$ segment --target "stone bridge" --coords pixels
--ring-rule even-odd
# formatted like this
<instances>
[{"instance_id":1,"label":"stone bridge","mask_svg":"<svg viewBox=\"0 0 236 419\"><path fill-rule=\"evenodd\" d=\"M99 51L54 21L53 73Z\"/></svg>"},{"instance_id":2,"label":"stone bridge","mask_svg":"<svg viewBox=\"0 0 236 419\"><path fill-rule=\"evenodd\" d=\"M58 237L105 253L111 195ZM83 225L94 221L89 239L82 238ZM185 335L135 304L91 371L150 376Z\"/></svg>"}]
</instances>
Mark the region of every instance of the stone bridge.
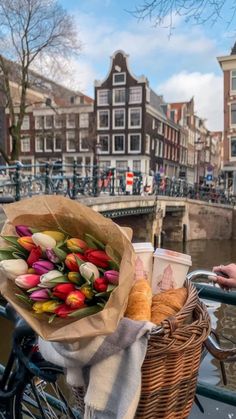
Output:
<instances>
[{"instance_id":1,"label":"stone bridge","mask_svg":"<svg viewBox=\"0 0 236 419\"><path fill-rule=\"evenodd\" d=\"M211 203L183 198L177 198L162 196L155 197L151 196L101 196L97 198L86 198L79 201L91 207L95 210L112 219L121 226L127 226L133 228L133 239L136 241L151 241L156 245L160 245L162 240L162 236L165 235L165 241L186 241L198 239L225 239L236 238L236 225L235 221L236 211L232 206Z\"/></svg>"}]
</instances>

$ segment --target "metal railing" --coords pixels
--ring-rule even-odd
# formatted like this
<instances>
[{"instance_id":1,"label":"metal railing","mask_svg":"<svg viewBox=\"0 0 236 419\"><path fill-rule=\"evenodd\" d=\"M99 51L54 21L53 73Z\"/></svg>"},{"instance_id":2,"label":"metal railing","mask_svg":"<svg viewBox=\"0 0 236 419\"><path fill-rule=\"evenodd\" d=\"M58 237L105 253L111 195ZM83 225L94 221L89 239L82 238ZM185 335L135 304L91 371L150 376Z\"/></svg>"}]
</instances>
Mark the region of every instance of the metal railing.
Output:
<instances>
[{"instance_id":1,"label":"metal railing","mask_svg":"<svg viewBox=\"0 0 236 419\"><path fill-rule=\"evenodd\" d=\"M0 201L5 202L18 201L23 198L43 194L53 194L66 196L72 199L76 199L80 197L87 196L95 197L101 195L159 195L173 197L180 197L200 200L217 203L235 205L235 200L233 196L226 196L224 191L211 188L205 185L190 185L185 180L165 177L161 178L155 175L149 176L145 173L138 171L133 171L132 184L128 186L126 179L126 174L130 172L129 168L123 169L115 168L111 167L107 168L100 168L99 165L80 165L75 160L73 164L67 164L59 162L53 163L46 162L33 165L24 165L19 163L9 166L0 166Z\"/></svg>"}]
</instances>

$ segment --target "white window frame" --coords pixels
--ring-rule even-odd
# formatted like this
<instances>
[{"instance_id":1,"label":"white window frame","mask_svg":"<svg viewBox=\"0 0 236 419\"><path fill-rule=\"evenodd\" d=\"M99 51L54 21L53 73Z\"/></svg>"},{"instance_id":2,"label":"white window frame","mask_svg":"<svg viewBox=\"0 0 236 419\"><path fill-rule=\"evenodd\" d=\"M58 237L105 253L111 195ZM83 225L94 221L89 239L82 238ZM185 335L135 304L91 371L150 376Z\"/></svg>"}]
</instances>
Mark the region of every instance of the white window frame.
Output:
<instances>
[{"instance_id":1,"label":"white window frame","mask_svg":"<svg viewBox=\"0 0 236 419\"><path fill-rule=\"evenodd\" d=\"M35 151L38 153L44 152L44 137L41 135L36 135L35 140ZM37 140L40 139L42 140L43 147L42 149L38 149L37 144Z\"/></svg>"},{"instance_id":2,"label":"white window frame","mask_svg":"<svg viewBox=\"0 0 236 419\"><path fill-rule=\"evenodd\" d=\"M102 154L110 154L110 138L109 134L99 134L97 137L97 141L100 145L101 144L100 139L100 137L107 137L108 141L108 150L105 151L101 149L100 152Z\"/></svg>"},{"instance_id":3,"label":"white window frame","mask_svg":"<svg viewBox=\"0 0 236 419\"><path fill-rule=\"evenodd\" d=\"M86 133L87 139L89 135L88 134L88 130L82 130L82 132L81 130L79 134L80 150L82 152L89 151L89 147L88 146L85 148L82 147L82 139L83 141L82 135Z\"/></svg>"},{"instance_id":4,"label":"white window frame","mask_svg":"<svg viewBox=\"0 0 236 419\"><path fill-rule=\"evenodd\" d=\"M116 106L125 105L126 101L126 89L123 87L119 87L121 88L114 88L112 91L112 102L113 106ZM117 90L121 90L124 91L125 100L122 102L116 102L115 99L115 94Z\"/></svg>"},{"instance_id":5,"label":"white window frame","mask_svg":"<svg viewBox=\"0 0 236 419\"><path fill-rule=\"evenodd\" d=\"M234 139L234 137L236 141L236 135L232 135L231 137L230 135L230 151L229 155L230 157L230 161L236 161L236 156L232 156L232 149L231 145L232 143L232 139Z\"/></svg>"},{"instance_id":6,"label":"white window frame","mask_svg":"<svg viewBox=\"0 0 236 419\"><path fill-rule=\"evenodd\" d=\"M233 89L232 86L232 81L234 77L236 79L236 70L231 70L230 75L230 90L231 92L235 92L236 90L236 89ZM233 75L233 71L235 74L235 75Z\"/></svg>"},{"instance_id":7,"label":"white window frame","mask_svg":"<svg viewBox=\"0 0 236 419\"><path fill-rule=\"evenodd\" d=\"M112 124L113 124L112 126L114 130L118 130L126 128L125 127L125 108L115 108L117 109L113 109L113 119ZM116 112L121 112L122 110L123 114L124 118L123 117L124 122L122 126L115 126L115 116Z\"/></svg>"},{"instance_id":8,"label":"white window frame","mask_svg":"<svg viewBox=\"0 0 236 419\"><path fill-rule=\"evenodd\" d=\"M52 133L47 133L49 134L45 135L44 140L44 148L45 152L51 152L49 153L53 152L54 143L54 139L53 138ZM51 135L52 141L52 149L47 149L47 136L48 138L50 134Z\"/></svg>"},{"instance_id":9,"label":"white window frame","mask_svg":"<svg viewBox=\"0 0 236 419\"><path fill-rule=\"evenodd\" d=\"M100 89L98 90L97 91L97 106L108 106L109 104L109 90L107 89ZM105 91L107 94L107 102L105 103L101 103L100 92L104 93Z\"/></svg>"},{"instance_id":10,"label":"white window frame","mask_svg":"<svg viewBox=\"0 0 236 419\"><path fill-rule=\"evenodd\" d=\"M74 113L69 113L71 114L67 114L66 117L66 126L67 128L71 128L72 129L76 127L76 114ZM72 114L74 117L74 121L72 125L71 122L70 123L69 118Z\"/></svg>"},{"instance_id":11,"label":"white window frame","mask_svg":"<svg viewBox=\"0 0 236 419\"><path fill-rule=\"evenodd\" d=\"M139 133L132 133L128 134L128 153L135 154L140 154L141 152L141 134ZM131 150L131 136L135 136L134 135L139 137L139 150Z\"/></svg>"},{"instance_id":12,"label":"white window frame","mask_svg":"<svg viewBox=\"0 0 236 419\"><path fill-rule=\"evenodd\" d=\"M142 103L142 86L131 86L129 89L129 104L135 104ZM140 100L134 100L130 99L132 90L133 90L136 89L140 91Z\"/></svg>"},{"instance_id":13,"label":"white window frame","mask_svg":"<svg viewBox=\"0 0 236 419\"><path fill-rule=\"evenodd\" d=\"M89 114L86 112L82 112L81 114L80 112L79 121L79 127L82 128L88 128L89 126Z\"/></svg>"},{"instance_id":14,"label":"white window frame","mask_svg":"<svg viewBox=\"0 0 236 419\"><path fill-rule=\"evenodd\" d=\"M20 144L21 146L21 152L29 152L31 151L31 147L30 138L31 137L28 136L21 138ZM27 140L26 144L29 146L25 148L27 148L26 151L23 147L24 140L25 141Z\"/></svg>"},{"instance_id":15,"label":"white window frame","mask_svg":"<svg viewBox=\"0 0 236 419\"><path fill-rule=\"evenodd\" d=\"M151 139L149 134L146 134L145 139L145 154L150 154L150 151Z\"/></svg>"},{"instance_id":16,"label":"white window frame","mask_svg":"<svg viewBox=\"0 0 236 419\"><path fill-rule=\"evenodd\" d=\"M60 149L56 148L56 137L57 135L61 135L61 139L62 138L62 134L58 132L59 133L55 133L54 135L53 142L53 147L54 151L62 151L62 142L61 144L61 148Z\"/></svg>"},{"instance_id":17,"label":"white window frame","mask_svg":"<svg viewBox=\"0 0 236 419\"><path fill-rule=\"evenodd\" d=\"M125 154L125 135L121 133L115 133L117 134L113 134L112 137L112 150L113 154ZM120 151L116 151L115 148L115 137L118 136L122 136L123 138L123 143L124 147L122 151L118 150Z\"/></svg>"},{"instance_id":18,"label":"white window frame","mask_svg":"<svg viewBox=\"0 0 236 419\"><path fill-rule=\"evenodd\" d=\"M134 129L141 128L142 124L142 108L140 107L131 107L130 109L129 107L128 113L129 117L128 118L128 128L130 129ZM133 110L138 111L139 109L140 115L140 123L139 125L131 126L131 115Z\"/></svg>"},{"instance_id":19,"label":"white window frame","mask_svg":"<svg viewBox=\"0 0 236 419\"><path fill-rule=\"evenodd\" d=\"M229 106L230 120L230 127L236 127L236 123L232 123L232 105L235 105L236 107L236 102L232 102L232 104L231 102ZM235 111L236 113L236 110Z\"/></svg>"},{"instance_id":20,"label":"white window frame","mask_svg":"<svg viewBox=\"0 0 236 419\"><path fill-rule=\"evenodd\" d=\"M110 110L108 109L101 109L103 110L98 110L97 113L97 129L100 130L109 130L110 128ZM107 112L108 114L108 126L106 127L100 127L100 113L103 112Z\"/></svg>"},{"instance_id":21,"label":"white window frame","mask_svg":"<svg viewBox=\"0 0 236 419\"><path fill-rule=\"evenodd\" d=\"M117 85L115 86L121 85L125 85L126 83L126 72L116 72L118 73L113 73L113 85ZM124 75L124 81L120 82L116 82L115 80L115 76L118 75L122 75L120 74Z\"/></svg>"},{"instance_id":22,"label":"white window frame","mask_svg":"<svg viewBox=\"0 0 236 419\"><path fill-rule=\"evenodd\" d=\"M22 126L21 125L21 130L29 130L30 128L30 119L29 115L25 115L23 119Z\"/></svg>"},{"instance_id":23,"label":"white window frame","mask_svg":"<svg viewBox=\"0 0 236 419\"><path fill-rule=\"evenodd\" d=\"M73 131L68 131L66 134L66 148L67 152L75 152L76 150L76 146L72 149L71 150L68 146L69 142L72 138L69 138L69 136L72 132L74 135L74 137L73 138L75 142L75 132Z\"/></svg>"},{"instance_id":24,"label":"white window frame","mask_svg":"<svg viewBox=\"0 0 236 419\"><path fill-rule=\"evenodd\" d=\"M35 116L35 129L40 130L44 129L45 121L44 116L42 115L39 115ZM40 120L38 119L42 120L42 126L39 126L38 120Z\"/></svg>"},{"instance_id":25,"label":"white window frame","mask_svg":"<svg viewBox=\"0 0 236 419\"><path fill-rule=\"evenodd\" d=\"M53 128L54 120L53 115L49 114L51 115L45 115L45 120L44 118L45 124L45 129L52 129ZM50 117L52 121L52 125L47 125L47 117Z\"/></svg>"},{"instance_id":26,"label":"white window frame","mask_svg":"<svg viewBox=\"0 0 236 419\"><path fill-rule=\"evenodd\" d=\"M54 127L57 128L61 128L59 129L63 128L63 120L62 115L54 115ZM59 118L60 124L57 123L57 122Z\"/></svg>"}]
</instances>

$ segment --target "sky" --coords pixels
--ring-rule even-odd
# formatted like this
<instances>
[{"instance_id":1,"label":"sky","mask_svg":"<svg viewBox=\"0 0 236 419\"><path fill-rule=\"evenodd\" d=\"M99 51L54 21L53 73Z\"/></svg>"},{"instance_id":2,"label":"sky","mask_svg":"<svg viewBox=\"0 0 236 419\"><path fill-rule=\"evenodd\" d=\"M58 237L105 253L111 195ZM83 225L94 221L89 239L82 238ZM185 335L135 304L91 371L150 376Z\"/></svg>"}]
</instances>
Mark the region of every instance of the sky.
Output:
<instances>
[{"instance_id":1,"label":"sky","mask_svg":"<svg viewBox=\"0 0 236 419\"><path fill-rule=\"evenodd\" d=\"M138 21L130 11L143 0L59 0L59 2L75 19L79 39L82 45L81 54L69 64L70 71L63 81L68 87L81 91L94 98L94 79L103 80L107 76L110 65L110 57L119 48L129 55L129 63L131 71L137 76L144 75L148 78L151 88L158 94L163 95L165 101L172 102L190 100L194 95L196 114L200 117L205 119L208 130L223 130L223 84L222 71L216 57L229 54L236 39L233 22L229 25L222 19L213 25L209 22L204 26L186 23L183 17L174 16L172 35L167 27L155 27L150 20Z\"/></svg>"}]
</instances>

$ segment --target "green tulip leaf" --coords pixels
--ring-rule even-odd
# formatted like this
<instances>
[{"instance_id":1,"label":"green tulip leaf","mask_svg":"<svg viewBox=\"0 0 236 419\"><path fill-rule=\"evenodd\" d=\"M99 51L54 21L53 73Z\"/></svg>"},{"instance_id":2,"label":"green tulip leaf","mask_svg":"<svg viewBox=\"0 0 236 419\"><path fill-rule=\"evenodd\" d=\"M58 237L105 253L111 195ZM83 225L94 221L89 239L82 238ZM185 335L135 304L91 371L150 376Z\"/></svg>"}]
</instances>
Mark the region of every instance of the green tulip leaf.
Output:
<instances>
[{"instance_id":1,"label":"green tulip leaf","mask_svg":"<svg viewBox=\"0 0 236 419\"><path fill-rule=\"evenodd\" d=\"M91 235L87 233L85 235L85 240L90 248L97 249L105 250L105 245L100 241Z\"/></svg>"},{"instance_id":2,"label":"green tulip leaf","mask_svg":"<svg viewBox=\"0 0 236 419\"><path fill-rule=\"evenodd\" d=\"M54 283L52 284L56 283L54 284L61 283L68 283L70 282L66 276L58 276L58 277L48 280L48 283Z\"/></svg>"},{"instance_id":3,"label":"green tulip leaf","mask_svg":"<svg viewBox=\"0 0 236 419\"><path fill-rule=\"evenodd\" d=\"M96 306L92 306L83 308L76 310L69 314L68 313L68 317L76 317L77 319L85 317L96 313L102 310L102 307L99 307L97 304Z\"/></svg>"},{"instance_id":4,"label":"green tulip leaf","mask_svg":"<svg viewBox=\"0 0 236 419\"><path fill-rule=\"evenodd\" d=\"M112 292L117 286L112 284L108 284L107 292Z\"/></svg>"},{"instance_id":5,"label":"green tulip leaf","mask_svg":"<svg viewBox=\"0 0 236 419\"><path fill-rule=\"evenodd\" d=\"M57 315L55 314L54 314L50 316L48 322L49 324L53 322L53 321Z\"/></svg>"},{"instance_id":6,"label":"green tulip leaf","mask_svg":"<svg viewBox=\"0 0 236 419\"><path fill-rule=\"evenodd\" d=\"M38 287L34 287L25 291L28 293L30 293L34 291L42 290L42 288Z\"/></svg>"},{"instance_id":7,"label":"green tulip leaf","mask_svg":"<svg viewBox=\"0 0 236 419\"><path fill-rule=\"evenodd\" d=\"M106 292L102 292L95 294L95 297L100 297L98 298L103 297L109 297L111 293L111 291L104 291Z\"/></svg>"},{"instance_id":8,"label":"green tulip leaf","mask_svg":"<svg viewBox=\"0 0 236 419\"><path fill-rule=\"evenodd\" d=\"M12 254L13 257L17 259L25 259L26 257L26 255L20 251L13 251Z\"/></svg>"},{"instance_id":9,"label":"green tulip leaf","mask_svg":"<svg viewBox=\"0 0 236 419\"><path fill-rule=\"evenodd\" d=\"M81 260L80 260L76 254L74 252L73 254L74 256L77 264L80 269L80 266L84 263L86 262Z\"/></svg>"},{"instance_id":10,"label":"green tulip leaf","mask_svg":"<svg viewBox=\"0 0 236 419\"><path fill-rule=\"evenodd\" d=\"M58 258L62 261L64 261L67 255L67 254L64 250L60 249L58 246L53 249L53 250Z\"/></svg>"},{"instance_id":11,"label":"green tulip leaf","mask_svg":"<svg viewBox=\"0 0 236 419\"><path fill-rule=\"evenodd\" d=\"M19 251L25 255L27 258L29 253L29 252L20 245L17 240L19 239L19 237L13 236L0 236L7 242L11 244L12 248L13 248L18 251Z\"/></svg>"},{"instance_id":12,"label":"green tulip leaf","mask_svg":"<svg viewBox=\"0 0 236 419\"><path fill-rule=\"evenodd\" d=\"M113 260L109 260L108 263L110 268L113 270L119 271L119 264L117 263Z\"/></svg>"},{"instance_id":13,"label":"green tulip leaf","mask_svg":"<svg viewBox=\"0 0 236 419\"><path fill-rule=\"evenodd\" d=\"M14 251L8 250L2 250L1 248L0 253L0 261L5 260L14 259L15 257L13 255Z\"/></svg>"},{"instance_id":14,"label":"green tulip leaf","mask_svg":"<svg viewBox=\"0 0 236 419\"><path fill-rule=\"evenodd\" d=\"M27 304L31 306L33 305L33 303L30 299L30 298L25 295L21 294L15 294L20 300Z\"/></svg>"}]
</instances>

